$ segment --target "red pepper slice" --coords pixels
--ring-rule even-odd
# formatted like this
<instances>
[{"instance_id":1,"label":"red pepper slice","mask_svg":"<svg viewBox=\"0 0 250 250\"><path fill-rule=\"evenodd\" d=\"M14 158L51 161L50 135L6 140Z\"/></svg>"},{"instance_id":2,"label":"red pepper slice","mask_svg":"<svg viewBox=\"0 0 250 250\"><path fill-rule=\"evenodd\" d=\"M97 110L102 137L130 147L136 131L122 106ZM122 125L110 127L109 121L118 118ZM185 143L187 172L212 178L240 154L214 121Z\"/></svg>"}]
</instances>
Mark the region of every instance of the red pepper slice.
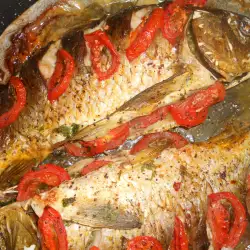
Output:
<instances>
[{"instance_id":1,"label":"red pepper slice","mask_svg":"<svg viewBox=\"0 0 250 250\"><path fill-rule=\"evenodd\" d=\"M218 193L214 193L208 196L209 200L209 206L211 206L215 203L219 203L222 199L225 199L230 202L233 208L234 212L234 220L231 228L228 234L227 233L227 238L223 240L223 247L231 248L235 248L237 245L241 237L244 233L247 225L247 221L245 208L235 195L229 192L222 192ZM214 222L209 221L214 227ZM219 233L216 231L215 230L215 234ZM221 232L221 227L220 225L220 230L219 232ZM218 218L216 222L217 224L218 222ZM221 236L217 236L216 239L219 237Z\"/></svg>"},{"instance_id":2,"label":"red pepper slice","mask_svg":"<svg viewBox=\"0 0 250 250\"><path fill-rule=\"evenodd\" d=\"M91 50L91 59L93 67L94 70L97 75L99 80L105 80L109 78L118 70L120 63L120 57L114 46L111 42L109 38L106 33L100 30L98 30L90 34L87 34L84 36ZM103 71L102 72L100 67L101 59L101 52L104 45L108 50L109 50L112 57L112 60L111 65L107 70Z\"/></svg>"},{"instance_id":3,"label":"red pepper slice","mask_svg":"<svg viewBox=\"0 0 250 250\"><path fill-rule=\"evenodd\" d=\"M0 116L0 129L8 126L14 122L18 117L21 111L22 111L26 104L26 90L20 78L12 76L10 79L10 83L13 87L15 89L16 95L16 100L14 104L10 110Z\"/></svg>"},{"instance_id":4,"label":"red pepper slice","mask_svg":"<svg viewBox=\"0 0 250 250\"><path fill-rule=\"evenodd\" d=\"M162 30L163 36L173 45L175 45L178 39L180 39L183 35L184 27L188 19L187 12L177 4L175 3L171 3L173 4L168 5L165 10L164 13L164 24Z\"/></svg>"},{"instance_id":5,"label":"red pepper slice","mask_svg":"<svg viewBox=\"0 0 250 250\"><path fill-rule=\"evenodd\" d=\"M163 250L163 248L161 244L158 240L153 237L149 236L137 236L129 241L127 246L127 250Z\"/></svg>"},{"instance_id":6,"label":"red pepper slice","mask_svg":"<svg viewBox=\"0 0 250 250\"><path fill-rule=\"evenodd\" d=\"M229 222L230 217L229 213L221 203L217 202L209 204L208 209L207 215L209 224L212 232L213 243L214 247L215 250L220 250L223 246L223 244L227 239L230 227L230 220Z\"/></svg>"},{"instance_id":7,"label":"red pepper slice","mask_svg":"<svg viewBox=\"0 0 250 250\"><path fill-rule=\"evenodd\" d=\"M170 246L170 250L188 250L188 241L187 234L186 234L184 225L180 219L176 216L175 219L174 231L173 235L173 239L171 242Z\"/></svg>"},{"instance_id":8,"label":"red pepper slice","mask_svg":"<svg viewBox=\"0 0 250 250\"><path fill-rule=\"evenodd\" d=\"M64 49L60 49L57 53L57 60L55 69L53 74L49 81L48 86L48 99L51 103L58 99L67 89L68 88L74 72L75 66L74 60L72 56L65 50Z\"/></svg>"},{"instance_id":9,"label":"red pepper slice","mask_svg":"<svg viewBox=\"0 0 250 250\"><path fill-rule=\"evenodd\" d=\"M23 201L28 199L32 197L39 192L42 192L41 186L46 185L46 187L50 188L52 187L59 186L63 181L70 180L70 177L66 170L58 166L52 164L48 164L40 167L38 171L30 171L24 175L17 187L18 192L17 201Z\"/></svg>"},{"instance_id":10,"label":"red pepper slice","mask_svg":"<svg viewBox=\"0 0 250 250\"><path fill-rule=\"evenodd\" d=\"M129 61L132 61L138 57L144 52L146 51L151 44L156 34L156 31L162 27L163 21L163 14L164 12L162 8L158 8L154 9L151 15L141 31L136 38L126 50L126 55Z\"/></svg>"},{"instance_id":11,"label":"red pepper slice","mask_svg":"<svg viewBox=\"0 0 250 250\"><path fill-rule=\"evenodd\" d=\"M98 247L94 246L89 249L91 250L100 250Z\"/></svg>"},{"instance_id":12,"label":"red pepper slice","mask_svg":"<svg viewBox=\"0 0 250 250\"><path fill-rule=\"evenodd\" d=\"M83 141L79 142L82 146L83 147L79 147L71 143L65 144L65 148L69 154L76 156L93 156L104 152L105 151L114 149L123 144L126 140L129 135L129 124L125 123L109 131L107 135L105 136L92 141Z\"/></svg>"},{"instance_id":13,"label":"red pepper slice","mask_svg":"<svg viewBox=\"0 0 250 250\"><path fill-rule=\"evenodd\" d=\"M224 87L222 83L217 82L206 90L202 90L192 95L185 100L181 102L174 104L170 105L169 110L172 116L177 123L182 126L188 127L192 127L200 124L206 120L208 112L208 108L213 105L224 100L226 92Z\"/></svg>"},{"instance_id":14,"label":"red pepper slice","mask_svg":"<svg viewBox=\"0 0 250 250\"><path fill-rule=\"evenodd\" d=\"M67 234L60 214L54 209L50 207L46 207L41 217L39 218L38 223L38 228L41 234L42 245L42 249L57 250L67 250L68 248Z\"/></svg>"},{"instance_id":15,"label":"red pepper slice","mask_svg":"<svg viewBox=\"0 0 250 250\"><path fill-rule=\"evenodd\" d=\"M83 176L88 174L89 173L97 170L106 165L110 163L112 163L112 161L98 160L96 160L92 162L86 166L82 169L81 173Z\"/></svg>"},{"instance_id":16,"label":"red pepper slice","mask_svg":"<svg viewBox=\"0 0 250 250\"><path fill-rule=\"evenodd\" d=\"M171 145L172 145L176 148L180 148L188 144L187 140L183 138L183 137L176 133L170 132L158 132L156 133L148 134L144 136L141 140L134 145L130 152L131 154L135 154L149 147L151 143L154 143L155 141L166 140L170 141Z\"/></svg>"},{"instance_id":17,"label":"red pepper slice","mask_svg":"<svg viewBox=\"0 0 250 250\"><path fill-rule=\"evenodd\" d=\"M165 119L169 111L169 107L168 106L164 106L164 107L159 108L151 113L151 114L143 116L138 117L134 119L129 122L130 127L136 128L137 129L146 128L151 125L161 120Z\"/></svg>"}]
</instances>

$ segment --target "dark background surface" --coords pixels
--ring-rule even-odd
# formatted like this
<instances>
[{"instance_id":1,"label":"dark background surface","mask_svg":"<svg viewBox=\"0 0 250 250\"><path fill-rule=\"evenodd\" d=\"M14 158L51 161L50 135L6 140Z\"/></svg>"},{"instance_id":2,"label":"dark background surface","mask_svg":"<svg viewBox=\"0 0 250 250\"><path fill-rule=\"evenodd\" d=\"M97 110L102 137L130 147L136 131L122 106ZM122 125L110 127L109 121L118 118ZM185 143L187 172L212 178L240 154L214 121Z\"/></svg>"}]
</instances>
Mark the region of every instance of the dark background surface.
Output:
<instances>
[{"instance_id":1,"label":"dark background surface","mask_svg":"<svg viewBox=\"0 0 250 250\"><path fill-rule=\"evenodd\" d=\"M2 33L7 26L30 6L37 1L35 0L0 0L0 34Z\"/></svg>"}]
</instances>

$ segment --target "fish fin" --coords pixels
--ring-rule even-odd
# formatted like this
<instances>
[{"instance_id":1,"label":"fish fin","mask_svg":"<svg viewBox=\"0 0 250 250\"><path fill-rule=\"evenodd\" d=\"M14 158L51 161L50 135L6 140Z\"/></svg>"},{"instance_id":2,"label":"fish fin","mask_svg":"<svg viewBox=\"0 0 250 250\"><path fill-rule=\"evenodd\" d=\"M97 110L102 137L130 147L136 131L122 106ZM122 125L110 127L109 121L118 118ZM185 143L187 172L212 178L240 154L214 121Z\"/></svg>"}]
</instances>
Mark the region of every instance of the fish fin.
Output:
<instances>
[{"instance_id":1,"label":"fish fin","mask_svg":"<svg viewBox=\"0 0 250 250\"><path fill-rule=\"evenodd\" d=\"M28 160L24 160L16 161L5 169L1 174L0 177L0 190L3 190L12 186L16 185L19 181L22 176L29 170L37 164L36 160L34 159L30 159Z\"/></svg>"},{"instance_id":2,"label":"fish fin","mask_svg":"<svg viewBox=\"0 0 250 250\"><path fill-rule=\"evenodd\" d=\"M68 220L87 226L95 228L106 228L122 230L128 229L139 228L141 227L141 223L140 220L137 215L124 211L120 209L114 208L109 205L102 205L98 206L94 205L93 206L89 205L91 206L81 208L81 213L80 211L79 215L74 215L74 217L70 218L63 218L67 220Z\"/></svg>"}]
</instances>

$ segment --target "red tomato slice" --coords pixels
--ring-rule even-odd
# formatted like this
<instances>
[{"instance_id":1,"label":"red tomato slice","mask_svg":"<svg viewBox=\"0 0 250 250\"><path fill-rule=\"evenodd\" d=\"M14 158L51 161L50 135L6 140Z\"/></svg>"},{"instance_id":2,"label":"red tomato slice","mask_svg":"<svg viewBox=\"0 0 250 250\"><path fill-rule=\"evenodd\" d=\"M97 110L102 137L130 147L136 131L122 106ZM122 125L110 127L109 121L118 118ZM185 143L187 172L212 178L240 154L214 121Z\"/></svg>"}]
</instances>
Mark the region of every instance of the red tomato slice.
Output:
<instances>
[{"instance_id":1,"label":"red tomato slice","mask_svg":"<svg viewBox=\"0 0 250 250\"><path fill-rule=\"evenodd\" d=\"M129 122L130 127L137 129L146 128L151 125L161 120L165 119L169 111L169 107L168 106L164 106L164 107L159 108L151 113L151 114L143 116L138 117L134 119Z\"/></svg>"},{"instance_id":2,"label":"red tomato slice","mask_svg":"<svg viewBox=\"0 0 250 250\"><path fill-rule=\"evenodd\" d=\"M91 172L95 171L104 166L110 163L112 163L112 161L98 160L96 160L92 162L86 166L82 169L81 173L83 176L86 175Z\"/></svg>"},{"instance_id":3,"label":"red tomato slice","mask_svg":"<svg viewBox=\"0 0 250 250\"><path fill-rule=\"evenodd\" d=\"M39 218L38 223L38 227L39 231L41 234L42 245L42 249L57 250L67 250L68 248L68 244L66 231L60 214L54 209L50 207L46 207L44 210L43 215Z\"/></svg>"},{"instance_id":4,"label":"red tomato slice","mask_svg":"<svg viewBox=\"0 0 250 250\"><path fill-rule=\"evenodd\" d=\"M169 110L172 116L177 123L182 126L189 127L197 126L206 120L208 112L208 108L213 105L224 100L226 92L224 87L222 83L217 82L206 90L202 90L192 95L185 100L181 102L174 104L170 105Z\"/></svg>"},{"instance_id":5,"label":"red tomato slice","mask_svg":"<svg viewBox=\"0 0 250 250\"><path fill-rule=\"evenodd\" d=\"M184 27L186 23L188 18L187 13L185 10L175 3L171 3L173 4L168 5L165 10L164 13L164 24L162 29L163 35L172 45L175 45L178 39L180 39L183 35Z\"/></svg>"},{"instance_id":6,"label":"red tomato slice","mask_svg":"<svg viewBox=\"0 0 250 250\"><path fill-rule=\"evenodd\" d=\"M139 142L137 142L131 150L130 152L131 154L135 154L151 146L150 145L150 144L155 142L156 141L164 140L168 140L172 146L176 148L180 148L188 144L187 140L183 138L183 137L176 133L170 132L158 132L156 133L148 134L143 137Z\"/></svg>"},{"instance_id":7,"label":"red tomato slice","mask_svg":"<svg viewBox=\"0 0 250 250\"><path fill-rule=\"evenodd\" d=\"M232 226L229 232L227 237L223 242L223 247L231 248L235 248L237 245L241 237L244 233L247 225L247 221L245 208L235 195L229 192L222 192L218 193L214 193L208 196L210 206L214 203L218 203L223 199L224 199L228 200L231 204L233 208L234 212L234 221Z\"/></svg>"},{"instance_id":8,"label":"red tomato slice","mask_svg":"<svg viewBox=\"0 0 250 250\"><path fill-rule=\"evenodd\" d=\"M136 38L130 45L126 50L126 55L129 61L132 61L138 57L143 53L146 51L153 41L154 38L156 34L156 31L162 27L163 17L163 9L159 8L155 8L157 9L154 9L151 15L141 31L137 36Z\"/></svg>"},{"instance_id":9,"label":"red tomato slice","mask_svg":"<svg viewBox=\"0 0 250 250\"><path fill-rule=\"evenodd\" d=\"M191 5L197 7L204 7L207 1L208 0L185 0L185 5Z\"/></svg>"},{"instance_id":10,"label":"red tomato slice","mask_svg":"<svg viewBox=\"0 0 250 250\"><path fill-rule=\"evenodd\" d=\"M89 249L91 250L100 250L98 247L94 246Z\"/></svg>"},{"instance_id":11,"label":"red tomato slice","mask_svg":"<svg viewBox=\"0 0 250 250\"><path fill-rule=\"evenodd\" d=\"M109 78L118 70L120 63L120 57L114 46L111 42L109 38L106 33L100 30L98 30L90 34L87 34L84 36L91 50L91 59L93 68L98 77L99 81L104 80ZM101 59L101 55L102 47L104 46L109 50L112 57L112 60L111 65L107 70L103 71L101 71L100 65Z\"/></svg>"},{"instance_id":12,"label":"red tomato slice","mask_svg":"<svg viewBox=\"0 0 250 250\"><path fill-rule=\"evenodd\" d=\"M70 179L70 177L66 170L58 166L50 164L49 164L39 167L41 168L37 171L31 171L25 174L18 185L17 189L18 191L17 201L23 201L28 199L39 193L45 191L41 188L44 184L49 189L53 187L58 186L64 181Z\"/></svg>"},{"instance_id":13,"label":"red tomato slice","mask_svg":"<svg viewBox=\"0 0 250 250\"><path fill-rule=\"evenodd\" d=\"M163 248L161 244L158 240L153 237L147 236L138 236L129 241L127 246L127 250L163 250Z\"/></svg>"},{"instance_id":14,"label":"red tomato slice","mask_svg":"<svg viewBox=\"0 0 250 250\"><path fill-rule=\"evenodd\" d=\"M10 83L14 89L16 93L16 100L14 104L9 111L8 111L0 116L0 129L8 126L14 122L18 117L21 112L25 106L26 104L26 90L22 82L19 78L12 76L10 79Z\"/></svg>"},{"instance_id":15,"label":"red tomato slice","mask_svg":"<svg viewBox=\"0 0 250 250\"><path fill-rule=\"evenodd\" d=\"M82 141L78 142L83 146L79 147L71 143L68 143L64 145L68 153L75 156L93 156L104 152L105 151L114 149L118 147L124 143L129 135L129 124L125 123L109 131L107 135L105 136L92 141Z\"/></svg>"},{"instance_id":16,"label":"red tomato slice","mask_svg":"<svg viewBox=\"0 0 250 250\"><path fill-rule=\"evenodd\" d=\"M184 225L180 219L176 216L175 219L174 231L173 235L173 239L170 244L170 250L188 250L188 241L187 234L186 234Z\"/></svg>"},{"instance_id":17,"label":"red tomato slice","mask_svg":"<svg viewBox=\"0 0 250 250\"><path fill-rule=\"evenodd\" d=\"M209 225L211 229L212 233L214 249L216 250L220 250L223 246L224 243L227 239L230 227L230 217L229 213L224 207L221 203L217 202L218 203L213 203L209 204L208 209L207 216Z\"/></svg>"},{"instance_id":18,"label":"red tomato slice","mask_svg":"<svg viewBox=\"0 0 250 250\"><path fill-rule=\"evenodd\" d=\"M48 101L53 102L59 98L67 89L69 85L73 75L75 67L74 59L73 58L66 50L62 49L60 49L57 54L57 60L55 70L52 76L49 81L48 86Z\"/></svg>"}]
</instances>

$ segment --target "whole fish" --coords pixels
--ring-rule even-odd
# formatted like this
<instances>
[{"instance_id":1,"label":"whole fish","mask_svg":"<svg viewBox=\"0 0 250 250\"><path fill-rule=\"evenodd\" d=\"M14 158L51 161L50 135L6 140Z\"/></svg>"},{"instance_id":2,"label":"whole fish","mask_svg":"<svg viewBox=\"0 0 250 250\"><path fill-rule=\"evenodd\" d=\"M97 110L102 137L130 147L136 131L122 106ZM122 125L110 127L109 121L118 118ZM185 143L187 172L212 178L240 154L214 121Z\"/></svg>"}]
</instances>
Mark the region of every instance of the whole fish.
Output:
<instances>
[{"instance_id":1,"label":"whole fish","mask_svg":"<svg viewBox=\"0 0 250 250\"><path fill-rule=\"evenodd\" d=\"M202 249L203 245L208 243L206 239L206 226L205 221L207 205L207 196L211 193L226 191L234 193L243 201L245 197L245 184L250 158L249 144L250 140L250 133L248 133L230 136L226 133L208 142L194 145L188 145L181 149L167 149L162 151L157 158L155 152L147 150L135 156L126 156L123 161L113 159L113 163L87 175L64 183L48 192L38 195L31 199L30 203L37 215L41 216L45 206L50 206L54 208L61 214L66 226L70 249L84 249L93 244L103 249L122 249L122 241L138 235L150 235L156 237L164 246L168 246L172 235L174 215L178 215L185 220L192 249ZM175 189L175 183L179 183L181 188Z\"/></svg>"}]
</instances>

